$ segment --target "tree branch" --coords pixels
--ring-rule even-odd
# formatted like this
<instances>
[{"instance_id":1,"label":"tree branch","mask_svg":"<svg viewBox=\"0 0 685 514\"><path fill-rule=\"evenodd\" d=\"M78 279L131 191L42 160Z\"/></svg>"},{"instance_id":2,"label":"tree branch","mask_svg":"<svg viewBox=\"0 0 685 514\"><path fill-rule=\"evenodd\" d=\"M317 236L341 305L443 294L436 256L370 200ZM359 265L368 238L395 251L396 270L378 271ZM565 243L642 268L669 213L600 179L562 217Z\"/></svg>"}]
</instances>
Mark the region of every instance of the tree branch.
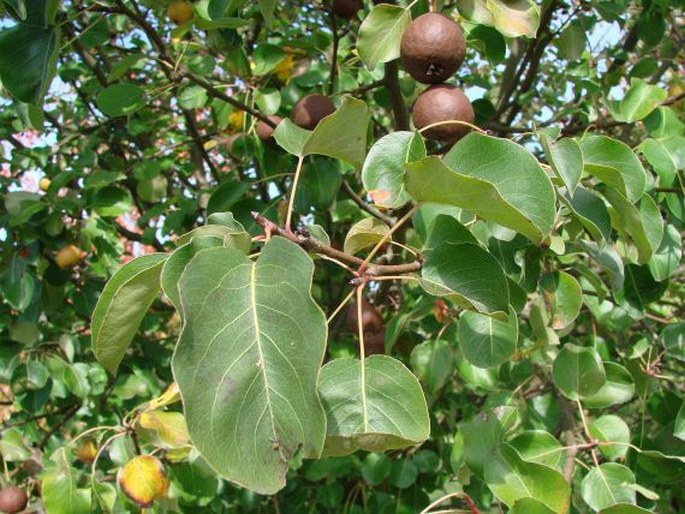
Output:
<instances>
[{"instance_id":1,"label":"tree branch","mask_svg":"<svg viewBox=\"0 0 685 514\"><path fill-rule=\"evenodd\" d=\"M360 258L346 253L329 246L314 238L306 231L299 231L293 232L277 225L269 220L258 212L251 212L252 216L256 223L268 234L274 234L283 237L300 246L309 253L318 253L332 258L354 267L359 267L364 264L364 260ZM422 262L417 260L411 263L390 265L374 264L368 266L364 271L364 275L368 277L387 275L397 275L415 272L420 270L422 266Z\"/></svg>"},{"instance_id":2,"label":"tree branch","mask_svg":"<svg viewBox=\"0 0 685 514\"><path fill-rule=\"evenodd\" d=\"M352 188L346 180L342 180L342 188L354 203L358 205L361 209L382 221L389 226L393 226L395 219L386 215L364 201Z\"/></svg>"},{"instance_id":3,"label":"tree branch","mask_svg":"<svg viewBox=\"0 0 685 514\"><path fill-rule=\"evenodd\" d=\"M402 96L399 84L399 72L397 59L385 64L385 72L384 79L385 85L388 89L393 113L395 130L409 130L410 126L408 112Z\"/></svg>"}]
</instances>

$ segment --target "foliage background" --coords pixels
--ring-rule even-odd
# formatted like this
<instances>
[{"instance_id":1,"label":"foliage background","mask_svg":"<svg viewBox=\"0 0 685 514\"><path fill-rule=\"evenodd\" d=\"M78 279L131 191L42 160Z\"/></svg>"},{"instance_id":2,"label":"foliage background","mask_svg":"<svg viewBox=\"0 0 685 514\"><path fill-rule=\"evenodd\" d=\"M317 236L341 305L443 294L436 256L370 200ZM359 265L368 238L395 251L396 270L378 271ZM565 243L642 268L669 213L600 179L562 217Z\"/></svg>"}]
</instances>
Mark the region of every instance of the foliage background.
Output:
<instances>
[{"instance_id":1,"label":"foliage background","mask_svg":"<svg viewBox=\"0 0 685 514\"><path fill-rule=\"evenodd\" d=\"M595 512L623 500L656 512L682 512L685 457L682 372L684 353L682 240L683 222L683 11L681 2L546 1L541 5L499 1L435 2L436 8L459 16L467 34L468 54L455 79L473 100L477 124L492 135L515 141L552 166L540 138L580 138L586 165L582 183L598 192L605 211L574 218L560 202L552 237L537 246L513 230L478 221L470 229L519 287L518 346L494 367L477 368L462 341L461 306L435 298L414 282L381 281L367 290L386 321L385 351L407 364L421 379L430 409L431 435L426 444L408 449L292 463L286 488L274 496L260 496L217 477L174 431L179 416L130 425L137 409L160 396L173 381L170 360L181 322L168 300L156 299L146 314L116 377L108 375L91 350L90 318L107 278L135 256L173 249L175 238L206 223L209 214L230 211L253 237L262 233L249 214L253 210L282 225L297 158L255 136L256 122L267 113L286 117L297 99L310 92L330 93L339 107L343 94L362 99L370 109L369 147L389 131L410 129L408 110L422 88L392 61L370 69L360 61L357 34L371 2L350 22L333 18L320 2L198 1L193 22L177 28L168 23L164 0L97 2L4 0L0 36L0 126L2 174L0 347L1 451L8 479L30 489L32 506L44 505L48 512L131 511L137 510L112 484L118 468L138 452L158 451L168 466L170 494L151 509L160 512L417 512L447 493L466 491L453 504L471 500L483 513L504 511L508 493L491 487L481 465L503 439L520 453L505 459L515 481L552 467L572 485L571 512ZM355 223L375 213L356 165L319 155L306 159L295 201L295 216L322 228L340 246ZM592 135L604 135L628 145L645 170L647 195L657 207L658 228L611 200L616 183L602 178L601 166L625 169L620 152L590 160ZM327 316L350 291L346 270L317 258L312 293ZM563 371L579 367L571 396L597 372L597 355L612 387L607 399L580 410L565 389ZM393 239L420 250L436 212L455 215L457 208L423 208ZM331 323L328 340L329 358L357 355L356 335L345 329L343 315ZM125 427L88 433L104 452L92 468L74 455L75 437L94 427ZM58 248L75 243L88 254L74 269L59 269L54 260ZM383 257L391 263L412 261L410 253L390 248ZM576 364L576 346L591 350L590 364ZM383 209L380 217L400 218L409 208ZM428 10L428 2L418 0L410 9L414 17ZM539 504L522 505L515 512L549 512ZM590 437L617 443L596 448L585 445ZM645 512L624 504L606 513ZM52 180L47 192L38 191L40 177ZM441 154L446 149L429 142L428 153ZM172 402L166 413L181 413L181 405ZM551 461L535 454L551 450ZM525 463L544 461L544 470ZM545 494L530 493L545 505Z\"/></svg>"}]
</instances>

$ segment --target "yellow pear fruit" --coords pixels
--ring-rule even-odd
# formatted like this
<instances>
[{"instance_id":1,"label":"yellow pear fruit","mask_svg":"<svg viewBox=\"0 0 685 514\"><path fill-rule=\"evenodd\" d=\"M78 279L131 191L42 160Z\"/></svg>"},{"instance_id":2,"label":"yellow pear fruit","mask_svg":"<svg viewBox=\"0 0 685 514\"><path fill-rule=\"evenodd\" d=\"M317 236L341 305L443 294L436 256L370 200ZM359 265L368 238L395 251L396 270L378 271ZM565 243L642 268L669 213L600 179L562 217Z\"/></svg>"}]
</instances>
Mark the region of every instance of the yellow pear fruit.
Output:
<instances>
[{"instance_id":1,"label":"yellow pear fruit","mask_svg":"<svg viewBox=\"0 0 685 514\"><path fill-rule=\"evenodd\" d=\"M73 268L75 266L82 260L82 250L76 246L72 244L60 248L56 254L55 261L58 266L63 269Z\"/></svg>"},{"instance_id":2,"label":"yellow pear fruit","mask_svg":"<svg viewBox=\"0 0 685 514\"><path fill-rule=\"evenodd\" d=\"M183 25L192 19L194 15L192 6L189 2L182 0L177 0L170 4L167 10L167 15L172 22L177 25Z\"/></svg>"},{"instance_id":3,"label":"yellow pear fruit","mask_svg":"<svg viewBox=\"0 0 685 514\"><path fill-rule=\"evenodd\" d=\"M120 488L128 498L141 508L149 508L155 500L165 495L168 488L168 480L163 465L160 460L153 456L149 455L142 455L134 458L126 463L119 471L117 479Z\"/></svg>"}]
</instances>

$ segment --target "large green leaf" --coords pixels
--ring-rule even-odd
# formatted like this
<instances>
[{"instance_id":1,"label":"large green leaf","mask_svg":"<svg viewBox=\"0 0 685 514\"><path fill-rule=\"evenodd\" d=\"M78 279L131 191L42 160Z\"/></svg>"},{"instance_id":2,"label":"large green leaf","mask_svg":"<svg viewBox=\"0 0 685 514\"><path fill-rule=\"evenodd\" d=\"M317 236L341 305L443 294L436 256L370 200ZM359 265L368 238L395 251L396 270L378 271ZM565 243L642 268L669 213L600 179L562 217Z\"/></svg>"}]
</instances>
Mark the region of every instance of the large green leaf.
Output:
<instances>
[{"instance_id":1,"label":"large green leaf","mask_svg":"<svg viewBox=\"0 0 685 514\"><path fill-rule=\"evenodd\" d=\"M167 255L159 253L142 256L131 261L117 271L107 283L94 309L91 322L91 336L93 349L97 359L110 373L115 374L122 359L148 309L160 291L160 274Z\"/></svg>"},{"instance_id":2,"label":"large green leaf","mask_svg":"<svg viewBox=\"0 0 685 514\"><path fill-rule=\"evenodd\" d=\"M89 490L78 488L78 477L77 470L70 463L67 457L67 452L66 448L60 448L52 455L45 470L41 475L42 490L41 495L46 514L89 514L91 510L91 498Z\"/></svg>"},{"instance_id":3,"label":"large green leaf","mask_svg":"<svg viewBox=\"0 0 685 514\"><path fill-rule=\"evenodd\" d=\"M600 446L599 450L607 459L614 460L625 457L627 453L630 440L630 430L626 422L618 416L609 414L600 417L593 421L589 426L590 434L597 440L604 443L619 443L617 444Z\"/></svg>"},{"instance_id":4,"label":"large green leaf","mask_svg":"<svg viewBox=\"0 0 685 514\"><path fill-rule=\"evenodd\" d=\"M383 222L374 217L369 217L361 220L353 225L348 232L345 238L344 247L344 251L349 254L355 254L362 250L370 247L381 241L388 232L390 228Z\"/></svg>"},{"instance_id":5,"label":"large green leaf","mask_svg":"<svg viewBox=\"0 0 685 514\"><path fill-rule=\"evenodd\" d=\"M626 466L615 463L603 463L598 467L594 467L583 479L581 485L581 494L586 503L593 509L598 511L619 503L635 504L636 500L636 491L631 485L635 484L635 477L632 471Z\"/></svg>"},{"instance_id":6,"label":"large green leaf","mask_svg":"<svg viewBox=\"0 0 685 514\"><path fill-rule=\"evenodd\" d=\"M611 219L604 200L598 195L591 190L578 185L571 197L566 190L560 193L560 197L596 242L601 242L611 239Z\"/></svg>"},{"instance_id":7,"label":"large green leaf","mask_svg":"<svg viewBox=\"0 0 685 514\"><path fill-rule=\"evenodd\" d=\"M563 448L556 438L548 432L543 430L525 430L509 441L508 442L519 454L524 460L541 464L554 468L560 465L564 453Z\"/></svg>"},{"instance_id":8,"label":"large green leaf","mask_svg":"<svg viewBox=\"0 0 685 514\"><path fill-rule=\"evenodd\" d=\"M614 222L617 229L625 232L636 246L640 263L647 263L654 252L658 249L662 239L663 231L662 220L659 209L653 199L648 194L642 195L638 207L632 204L619 192L613 188L603 187L598 188L609 201L614 209Z\"/></svg>"},{"instance_id":9,"label":"large green leaf","mask_svg":"<svg viewBox=\"0 0 685 514\"><path fill-rule=\"evenodd\" d=\"M326 338L325 317L310 295L314 262L299 246L279 237L273 237L264 247L255 263L241 251L231 248L214 248L199 252L187 266L178 284L185 322L172 362L172 368L180 389L191 439L201 454L219 474L236 483L262 494L272 494L284 486L289 463L300 450L302 456L312 458L319 456L323 447L325 432L325 417L316 389L316 382L323 357Z\"/></svg>"},{"instance_id":10,"label":"large green leaf","mask_svg":"<svg viewBox=\"0 0 685 514\"><path fill-rule=\"evenodd\" d=\"M405 188L404 179L406 163L426 157L426 149L423 139L418 133L406 131L397 131L384 136L372 146L364 162L362 170L362 180L365 188L369 193L375 204L392 208L397 208L402 206L411 199Z\"/></svg>"},{"instance_id":11,"label":"large green leaf","mask_svg":"<svg viewBox=\"0 0 685 514\"><path fill-rule=\"evenodd\" d=\"M537 243L543 240L551 230L555 215L555 194L549 179L532 154L516 143L475 133L471 133L454 145L441 161L433 156L407 164L406 186L408 191L418 202L433 202L453 205L470 211L486 220L494 222L517 231Z\"/></svg>"},{"instance_id":12,"label":"large green leaf","mask_svg":"<svg viewBox=\"0 0 685 514\"><path fill-rule=\"evenodd\" d=\"M476 243L473 235L453 217L441 214L435 220L431 227L424 255L425 261L421 271L421 286L430 293L439 296L446 296L464 306L486 312L507 311L509 303L508 287L506 278L497 259Z\"/></svg>"},{"instance_id":13,"label":"large green leaf","mask_svg":"<svg viewBox=\"0 0 685 514\"><path fill-rule=\"evenodd\" d=\"M552 374L554 383L568 399L574 400L595 394L604 384L606 380L606 375L602 361L597 351L590 347L582 347L571 344L565 344L556 357L554 361Z\"/></svg>"},{"instance_id":14,"label":"large green leaf","mask_svg":"<svg viewBox=\"0 0 685 514\"><path fill-rule=\"evenodd\" d=\"M368 125L371 118L371 114L367 106L363 101L350 97L346 97L341 106L335 113L323 119L316 127L306 141L302 150L303 155L319 154L347 161L359 168L363 164L366 153L366 145Z\"/></svg>"},{"instance_id":15,"label":"large green leaf","mask_svg":"<svg viewBox=\"0 0 685 514\"><path fill-rule=\"evenodd\" d=\"M662 281L668 279L671 274L678 266L682 257L682 241L678 229L672 225L666 225L660 245L647 264L652 275L656 281Z\"/></svg>"},{"instance_id":16,"label":"large green leaf","mask_svg":"<svg viewBox=\"0 0 685 514\"><path fill-rule=\"evenodd\" d=\"M516 450L510 444L500 444L485 463L485 482L496 497L509 506L513 506L516 502L524 498L531 498L536 499L555 512L559 513L567 511L570 500L570 487L560 472L544 465L523 460Z\"/></svg>"},{"instance_id":17,"label":"large green leaf","mask_svg":"<svg viewBox=\"0 0 685 514\"><path fill-rule=\"evenodd\" d=\"M400 45L403 34L411 22L410 11L401 7L385 4L375 6L361 24L357 41L357 48L362 62L372 70L377 64L392 61L400 56Z\"/></svg>"},{"instance_id":18,"label":"large green leaf","mask_svg":"<svg viewBox=\"0 0 685 514\"><path fill-rule=\"evenodd\" d=\"M508 432L514 428L518 420L518 412L514 407L502 406L481 413L472 419L462 424L460 428L464 441L464 461L474 473L482 477L488 461L492 454Z\"/></svg>"},{"instance_id":19,"label":"large green leaf","mask_svg":"<svg viewBox=\"0 0 685 514\"><path fill-rule=\"evenodd\" d=\"M58 27L48 26L36 22L22 22L10 28L3 28L0 32L0 79L4 87L21 102L40 104L47 91L54 75L56 62L59 51L59 41L60 37Z\"/></svg>"},{"instance_id":20,"label":"large green leaf","mask_svg":"<svg viewBox=\"0 0 685 514\"><path fill-rule=\"evenodd\" d=\"M505 322L491 316L471 311L464 311L458 321L458 339L461 351L466 359L475 366L482 368L496 367L505 362L515 353L518 336L518 324L515 312L511 308Z\"/></svg>"},{"instance_id":21,"label":"large green leaf","mask_svg":"<svg viewBox=\"0 0 685 514\"><path fill-rule=\"evenodd\" d=\"M645 172L638 158L626 144L605 136L588 136L581 140L580 144L583 154L585 166L585 171L593 175L606 184L615 188L631 202L637 201L645 191L646 181Z\"/></svg>"},{"instance_id":22,"label":"large green leaf","mask_svg":"<svg viewBox=\"0 0 685 514\"><path fill-rule=\"evenodd\" d=\"M129 115L135 112L145 106L147 101L144 90L140 86L130 83L122 83L109 86L100 92L97 97L97 105L102 112L111 117L115 117Z\"/></svg>"},{"instance_id":23,"label":"large green leaf","mask_svg":"<svg viewBox=\"0 0 685 514\"><path fill-rule=\"evenodd\" d=\"M654 512L638 506L626 503L618 503L608 508L601 510L598 514L649 514Z\"/></svg>"},{"instance_id":24,"label":"large green leaf","mask_svg":"<svg viewBox=\"0 0 685 514\"><path fill-rule=\"evenodd\" d=\"M580 180L583 169L583 155L579 145L575 140L568 138L552 141L545 133L541 132L539 138L546 155L549 163L554 171L561 180L572 196Z\"/></svg>"},{"instance_id":25,"label":"large green leaf","mask_svg":"<svg viewBox=\"0 0 685 514\"><path fill-rule=\"evenodd\" d=\"M200 251L210 248L223 246L223 238L216 236L206 236L195 238L175 250L167 259L163 266L160 279L162 289L169 300L179 313L182 313L182 308L180 296L178 289L178 283L186 266L195 255Z\"/></svg>"},{"instance_id":26,"label":"large green leaf","mask_svg":"<svg viewBox=\"0 0 685 514\"><path fill-rule=\"evenodd\" d=\"M515 503L512 509L508 510L508 514L554 514L554 511L548 508L544 503L532 498L522 498Z\"/></svg>"},{"instance_id":27,"label":"large green leaf","mask_svg":"<svg viewBox=\"0 0 685 514\"><path fill-rule=\"evenodd\" d=\"M630 87L621 100L617 102L609 102L609 107L615 120L631 123L645 118L667 98L668 94L664 88L656 85L652 85L638 78L632 78Z\"/></svg>"},{"instance_id":28,"label":"large green leaf","mask_svg":"<svg viewBox=\"0 0 685 514\"><path fill-rule=\"evenodd\" d=\"M486 25L493 26L504 35L512 38L523 36L531 38L535 37L540 21L540 10L535 2L528 0L459 0L457 4L460 12L465 18Z\"/></svg>"},{"instance_id":29,"label":"large green leaf","mask_svg":"<svg viewBox=\"0 0 685 514\"><path fill-rule=\"evenodd\" d=\"M563 271L557 271L542 276L539 283L542 296L550 316L551 327L558 330L565 328L573 322L580 312L583 297L580 285L574 277Z\"/></svg>"},{"instance_id":30,"label":"large green leaf","mask_svg":"<svg viewBox=\"0 0 685 514\"><path fill-rule=\"evenodd\" d=\"M635 391L635 384L631 374L626 368L615 362L607 361L602 364L604 365L606 376L606 381L597 392L583 399L583 406L590 408L605 408L612 405L628 402L632 399Z\"/></svg>"},{"instance_id":31,"label":"large green leaf","mask_svg":"<svg viewBox=\"0 0 685 514\"><path fill-rule=\"evenodd\" d=\"M428 438L430 431L430 424L426 402L419 381L400 361L385 355L372 355L363 360L348 358L335 359L324 366L321 372L319 389L326 412L328 426L324 454L331 456L340 456L350 454L360 449L370 451L381 451L408 447L422 442Z\"/></svg>"},{"instance_id":32,"label":"large green leaf","mask_svg":"<svg viewBox=\"0 0 685 514\"><path fill-rule=\"evenodd\" d=\"M454 352L449 342L440 339L426 341L415 346L412 350L410 357L411 366L413 371L423 383L428 394L432 397L437 394L454 371Z\"/></svg>"},{"instance_id":33,"label":"large green leaf","mask_svg":"<svg viewBox=\"0 0 685 514\"><path fill-rule=\"evenodd\" d=\"M296 125L291 120L286 118L279 123L274 132L273 136L276 141L286 152L299 157L303 156L303 150L306 143L312 132Z\"/></svg>"}]
</instances>

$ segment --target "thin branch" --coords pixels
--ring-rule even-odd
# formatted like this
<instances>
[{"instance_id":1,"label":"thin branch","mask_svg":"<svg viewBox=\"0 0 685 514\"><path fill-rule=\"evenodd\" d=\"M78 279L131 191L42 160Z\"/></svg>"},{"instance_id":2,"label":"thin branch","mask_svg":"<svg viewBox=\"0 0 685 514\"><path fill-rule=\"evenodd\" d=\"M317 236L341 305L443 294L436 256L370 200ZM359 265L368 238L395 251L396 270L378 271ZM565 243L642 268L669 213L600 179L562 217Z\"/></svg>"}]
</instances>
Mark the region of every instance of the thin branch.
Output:
<instances>
[{"instance_id":1,"label":"thin branch","mask_svg":"<svg viewBox=\"0 0 685 514\"><path fill-rule=\"evenodd\" d=\"M358 268L365 262L360 258L346 253L329 246L314 238L306 231L289 231L281 227L269 220L261 214L257 212L252 212L252 216L256 223L268 234L274 234L283 237L300 246L305 250L311 253L322 254L333 258L354 267ZM417 272L422 268L422 261L418 260L410 263L386 265L378 264L372 264L365 268L365 274L369 276L394 275L398 275Z\"/></svg>"},{"instance_id":2,"label":"thin branch","mask_svg":"<svg viewBox=\"0 0 685 514\"><path fill-rule=\"evenodd\" d=\"M391 105L393 113L395 130L409 130L410 125L408 112L403 98L399 84L399 70L397 60L393 60L385 64L385 70L384 81L389 93Z\"/></svg>"},{"instance_id":3,"label":"thin branch","mask_svg":"<svg viewBox=\"0 0 685 514\"><path fill-rule=\"evenodd\" d=\"M366 202L355 192L346 180L343 180L342 184L342 188L354 203L360 207L360 208L374 217L382 221L389 226L393 226L395 219L384 214Z\"/></svg>"}]
</instances>

